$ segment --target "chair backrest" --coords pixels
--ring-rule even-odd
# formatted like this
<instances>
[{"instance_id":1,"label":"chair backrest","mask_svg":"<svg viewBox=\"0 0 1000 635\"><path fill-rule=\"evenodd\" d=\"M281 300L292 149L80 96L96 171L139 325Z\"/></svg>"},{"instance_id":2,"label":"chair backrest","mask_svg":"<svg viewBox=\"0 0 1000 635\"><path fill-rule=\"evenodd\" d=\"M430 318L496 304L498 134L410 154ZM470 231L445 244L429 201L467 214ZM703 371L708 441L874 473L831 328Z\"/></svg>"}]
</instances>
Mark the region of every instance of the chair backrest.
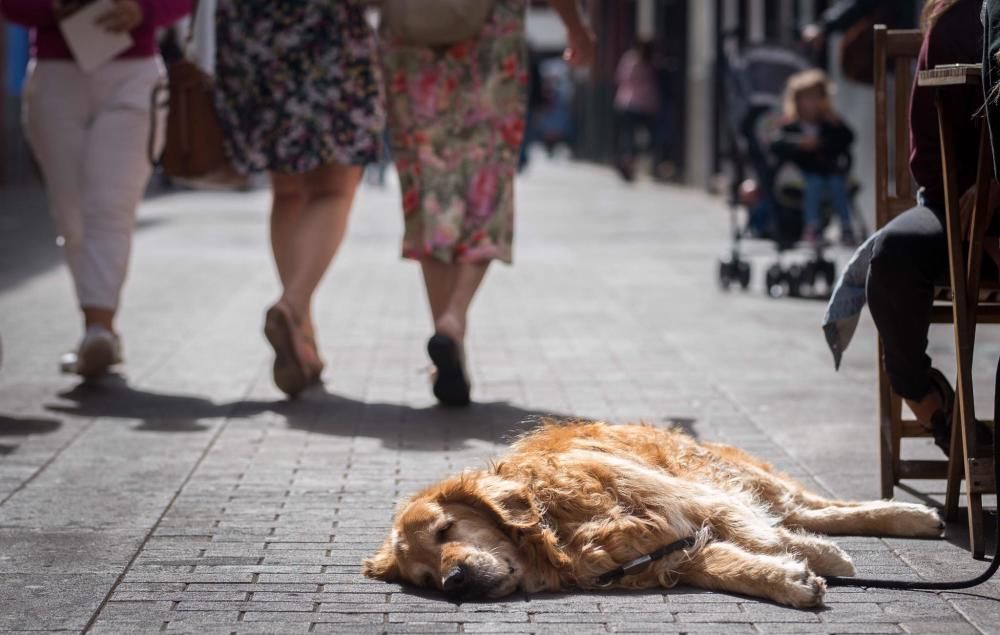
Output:
<instances>
[{"instance_id":1,"label":"chair backrest","mask_svg":"<svg viewBox=\"0 0 1000 635\"><path fill-rule=\"evenodd\" d=\"M876 227L880 228L897 215L914 206L915 187L909 168L909 104L914 79L915 65L922 44L923 34L918 30L890 30L884 25L875 25L875 89Z\"/></svg>"}]
</instances>

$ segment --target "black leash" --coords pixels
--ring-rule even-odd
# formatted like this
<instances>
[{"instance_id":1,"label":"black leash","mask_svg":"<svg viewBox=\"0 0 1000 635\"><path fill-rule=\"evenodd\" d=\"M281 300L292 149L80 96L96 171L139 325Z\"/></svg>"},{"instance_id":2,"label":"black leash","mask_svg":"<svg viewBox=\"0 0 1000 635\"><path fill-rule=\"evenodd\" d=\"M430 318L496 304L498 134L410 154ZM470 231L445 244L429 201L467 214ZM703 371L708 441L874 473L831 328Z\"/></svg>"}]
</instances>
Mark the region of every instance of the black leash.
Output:
<instances>
[{"instance_id":1,"label":"black leash","mask_svg":"<svg viewBox=\"0 0 1000 635\"><path fill-rule=\"evenodd\" d=\"M959 590L977 586L991 579L1000 568L1000 518L997 523L994 555L988 568L980 575L972 579L942 582L930 582L906 580L859 578L830 576L825 578L829 587L859 587L904 590ZM671 543L603 574L597 578L597 585L601 587L609 586L623 577L632 574L650 563L661 559L674 552L692 547L697 543L697 538L693 536ZM1000 428L995 428L993 432L994 475L996 487L1000 487ZM1000 422L1000 361L998 361L994 399L994 422Z\"/></svg>"},{"instance_id":2,"label":"black leash","mask_svg":"<svg viewBox=\"0 0 1000 635\"><path fill-rule=\"evenodd\" d=\"M597 578L596 583L599 587L607 587L624 577L633 573L651 563L661 559L675 552L693 547L698 541L697 536L690 536L659 548L654 551L639 557L603 574Z\"/></svg>"},{"instance_id":3,"label":"black leash","mask_svg":"<svg viewBox=\"0 0 1000 635\"><path fill-rule=\"evenodd\" d=\"M994 554L988 568L980 575L974 578L966 580L939 582L908 581L902 580L831 577L826 578L828 586L847 586L905 590L954 590L965 589L977 586L991 579L1000 567L1000 519L998 519L995 539ZM993 447L995 487L1000 487L1000 429L995 428L993 432ZM994 398L994 422L1000 421L1000 361L998 361Z\"/></svg>"}]
</instances>

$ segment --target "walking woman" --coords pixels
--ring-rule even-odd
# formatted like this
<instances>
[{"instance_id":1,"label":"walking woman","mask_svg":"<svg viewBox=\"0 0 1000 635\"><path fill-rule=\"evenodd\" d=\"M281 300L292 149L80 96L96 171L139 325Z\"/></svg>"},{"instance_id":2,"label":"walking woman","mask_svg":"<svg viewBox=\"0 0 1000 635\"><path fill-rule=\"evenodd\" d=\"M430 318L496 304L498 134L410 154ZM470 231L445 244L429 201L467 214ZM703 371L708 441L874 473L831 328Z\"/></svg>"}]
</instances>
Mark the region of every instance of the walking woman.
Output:
<instances>
[{"instance_id":1,"label":"walking woman","mask_svg":"<svg viewBox=\"0 0 1000 635\"><path fill-rule=\"evenodd\" d=\"M384 112L374 34L366 21L361 0L280 2L265 0L219 0L217 11L216 100L231 162L239 172L269 171L273 190L270 230L271 247L282 288L281 298L265 313L265 335L275 351L274 384L291 397L319 380L323 368L311 313L312 297L346 233L349 213L364 165L376 159L384 123Z\"/></svg>"},{"instance_id":2,"label":"walking woman","mask_svg":"<svg viewBox=\"0 0 1000 635\"><path fill-rule=\"evenodd\" d=\"M190 12L191 0L116 0L112 8L98 18L98 25L111 33L129 33L134 44L114 59L88 72L80 69L60 31L58 15L62 4L47 0L0 0L0 9L7 20L32 28L32 61L24 91L24 131L43 174L49 204L71 274L84 325L84 335L77 349L62 358L63 369L88 378L99 377L122 360L122 346L114 324L127 272L136 212L152 170L147 155L150 120L151 93L164 74L156 49L155 31Z\"/></svg>"},{"instance_id":3,"label":"walking woman","mask_svg":"<svg viewBox=\"0 0 1000 635\"><path fill-rule=\"evenodd\" d=\"M524 128L527 77L524 22L527 0L496 0L490 17L477 36L442 49L409 45L383 31L381 60L388 93L390 139L401 184L405 231L401 255L420 262L436 332L428 343L428 352L436 367L434 394L443 405L468 405L471 386L465 371L464 346L469 308L492 260L510 263L514 220L514 179ZM591 64L594 48L593 37L582 22L574 0L550 1L566 25L569 45L565 58L577 67Z\"/></svg>"}]
</instances>

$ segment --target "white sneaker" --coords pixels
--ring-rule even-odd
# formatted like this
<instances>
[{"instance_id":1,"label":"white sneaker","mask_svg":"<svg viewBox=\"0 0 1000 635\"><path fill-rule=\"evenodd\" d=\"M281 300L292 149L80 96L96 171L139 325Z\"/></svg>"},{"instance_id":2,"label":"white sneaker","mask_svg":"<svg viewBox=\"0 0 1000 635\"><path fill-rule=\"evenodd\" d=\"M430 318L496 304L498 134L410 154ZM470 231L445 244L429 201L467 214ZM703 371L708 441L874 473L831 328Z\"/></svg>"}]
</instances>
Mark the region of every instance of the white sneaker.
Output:
<instances>
[{"instance_id":1,"label":"white sneaker","mask_svg":"<svg viewBox=\"0 0 1000 635\"><path fill-rule=\"evenodd\" d=\"M68 353L61 358L61 367L64 372L77 374L87 378L93 378L106 374L111 366L122 362L122 349L119 337L102 326L92 325L87 329L76 353Z\"/></svg>"}]
</instances>

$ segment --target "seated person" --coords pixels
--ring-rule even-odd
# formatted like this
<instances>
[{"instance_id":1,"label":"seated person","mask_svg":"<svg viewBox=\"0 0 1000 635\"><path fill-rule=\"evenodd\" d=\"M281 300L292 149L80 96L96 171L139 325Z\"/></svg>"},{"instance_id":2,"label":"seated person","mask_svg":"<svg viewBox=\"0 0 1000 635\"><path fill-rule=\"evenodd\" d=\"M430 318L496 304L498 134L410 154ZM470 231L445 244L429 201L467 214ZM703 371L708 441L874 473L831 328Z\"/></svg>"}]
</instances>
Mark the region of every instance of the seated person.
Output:
<instances>
[{"instance_id":1,"label":"seated person","mask_svg":"<svg viewBox=\"0 0 1000 635\"><path fill-rule=\"evenodd\" d=\"M785 122L773 139L770 146L772 154L781 162L792 162L802 172L804 180L803 212L805 224L804 239L813 244L820 242L823 204L828 201L840 219L842 241L846 244L854 244L851 214L851 204L847 175L851 162L849 152L854 139L854 133L835 112L831 99L830 83L825 73L817 69L795 74L788 80L784 98Z\"/></svg>"},{"instance_id":2,"label":"seated person","mask_svg":"<svg viewBox=\"0 0 1000 635\"><path fill-rule=\"evenodd\" d=\"M946 230L944 224L945 198L935 95L933 90L914 87L910 104L911 154L910 166L913 177L920 188L916 206L893 219L875 237L867 283L867 301L884 345L884 363L893 391L904 399L924 428L933 433L937 445L947 454L950 446L954 392L941 372L933 368L926 350L935 285L947 284L948 269ZM925 34L917 65L919 71L942 65L978 63L982 58L981 0L930 0L924 8L923 23ZM961 205L965 218L972 207L980 129L977 114L983 104L982 90L972 87L947 93L947 105L954 118L957 184L960 192L965 192ZM984 259L984 277L997 275L991 259ZM988 436L980 432L980 443Z\"/></svg>"}]
</instances>

